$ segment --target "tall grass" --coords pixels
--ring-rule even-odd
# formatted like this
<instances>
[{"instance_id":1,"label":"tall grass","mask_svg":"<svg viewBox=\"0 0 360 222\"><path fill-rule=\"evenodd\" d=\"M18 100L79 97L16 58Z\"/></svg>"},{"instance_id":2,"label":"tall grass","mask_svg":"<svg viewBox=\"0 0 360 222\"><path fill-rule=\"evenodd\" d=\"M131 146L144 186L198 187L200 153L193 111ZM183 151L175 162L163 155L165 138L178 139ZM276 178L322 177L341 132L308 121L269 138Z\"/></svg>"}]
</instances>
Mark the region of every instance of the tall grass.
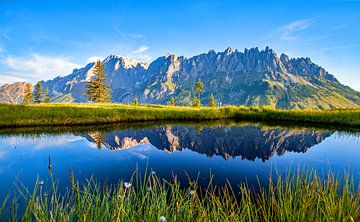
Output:
<instances>
[{"instance_id":1,"label":"tall grass","mask_svg":"<svg viewBox=\"0 0 360 222\"><path fill-rule=\"evenodd\" d=\"M239 184L239 194L235 192L229 184L219 188L210 184L204 188L198 187L196 181L190 181L189 187L184 189L176 178L172 181L161 180L154 173L147 176L136 175L130 182L133 186L124 186L123 181L113 186L101 185L92 179L83 184L75 183L74 177L70 173L71 188L64 194L60 194L57 190L56 183L51 183L49 190L39 182L32 193L20 188L21 195L25 202L25 209L21 212L10 210L1 216L0 210L0 220L6 217L10 220L34 221L159 221L161 217L165 217L167 221L360 221L360 198L359 194L360 188L355 189L353 183L346 176L343 181L329 173L327 179L322 179L316 175L316 171L298 171L293 175L288 174L283 180L279 175L274 179L270 177L268 187L262 187L259 192L254 192L251 187L245 184ZM11 205L12 209L18 209L14 200Z\"/></svg>"},{"instance_id":2,"label":"tall grass","mask_svg":"<svg viewBox=\"0 0 360 222\"><path fill-rule=\"evenodd\" d=\"M360 128L360 109L313 110L277 110L258 108L229 106L216 108L204 107L200 108L152 105L137 105L139 106L116 104L51 104L29 105L3 105L0 105L0 127L7 127L30 126L64 126L87 125L105 124L125 122L156 121L198 121L223 119L242 120L260 121L265 122L305 124Z\"/></svg>"}]
</instances>

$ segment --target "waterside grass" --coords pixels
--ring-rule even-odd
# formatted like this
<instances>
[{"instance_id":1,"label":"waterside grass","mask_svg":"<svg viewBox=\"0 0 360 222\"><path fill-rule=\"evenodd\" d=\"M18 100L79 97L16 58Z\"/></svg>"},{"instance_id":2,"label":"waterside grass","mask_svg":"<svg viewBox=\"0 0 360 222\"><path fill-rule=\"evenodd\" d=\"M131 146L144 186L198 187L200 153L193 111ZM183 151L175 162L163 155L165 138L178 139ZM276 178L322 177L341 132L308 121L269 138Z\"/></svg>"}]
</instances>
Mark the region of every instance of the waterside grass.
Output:
<instances>
[{"instance_id":1,"label":"waterside grass","mask_svg":"<svg viewBox=\"0 0 360 222\"><path fill-rule=\"evenodd\" d=\"M270 176L269 186L261 188L259 192L254 192L251 187L245 184L240 184L238 193L228 185L220 187L214 186L210 183L207 187L203 188L198 187L196 181L189 181L189 188L183 188L175 178L171 181L162 180L152 173L148 176L135 176L139 179L132 180L126 183L120 182L116 185L101 185L90 178L87 183L81 184L74 182L73 174L70 174L70 189L64 194L60 194L57 190L56 183L52 183L48 190L42 181L38 181L32 194L24 188L19 188L20 197L2 205L6 208L0 208L0 219L31 221L163 221L312 221L360 221L360 187L356 189L351 181L346 177L342 180L329 173L326 180L318 177L315 171L298 171L293 175L288 174L284 180L279 176L273 180ZM25 202L25 210L19 212L18 202Z\"/></svg>"},{"instance_id":2,"label":"waterside grass","mask_svg":"<svg viewBox=\"0 0 360 222\"><path fill-rule=\"evenodd\" d=\"M360 128L360 109L309 110L278 110L263 108L258 108L239 106L212 107L204 107L200 108L153 105L137 105L111 104L50 104L28 105L10 105L0 104L0 127L42 126L73 126L105 124L128 122L163 121L199 121L228 119L229 120L254 121L273 123L287 123L327 126L344 127Z\"/></svg>"}]
</instances>

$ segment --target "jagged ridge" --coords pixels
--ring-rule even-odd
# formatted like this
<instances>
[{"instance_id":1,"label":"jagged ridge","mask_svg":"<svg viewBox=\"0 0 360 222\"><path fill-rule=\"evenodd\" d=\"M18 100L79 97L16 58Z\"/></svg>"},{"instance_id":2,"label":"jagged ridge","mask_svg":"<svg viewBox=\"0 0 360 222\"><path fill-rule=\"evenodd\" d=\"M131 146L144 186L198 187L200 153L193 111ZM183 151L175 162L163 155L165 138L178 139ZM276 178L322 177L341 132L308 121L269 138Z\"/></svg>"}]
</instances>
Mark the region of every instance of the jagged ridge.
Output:
<instances>
[{"instance_id":1,"label":"jagged ridge","mask_svg":"<svg viewBox=\"0 0 360 222\"><path fill-rule=\"evenodd\" d=\"M103 62L108 82L112 90L112 98L114 102L125 103L131 103L134 97L138 97L141 103L166 104L173 95L178 105L191 105L194 84L199 77L203 81L205 86L202 98L202 103L207 104L210 95L214 94L219 104L224 104L259 106L270 106L276 108L314 108L318 109L335 108L351 108L360 106L360 93L342 84L332 75L323 68L312 62L310 58L290 58L282 53L280 57L271 49L267 46L264 51L257 48L246 49L242 52L228 48L223 52L216 52L212 49L207 53L188 58L171 54L158 58L149 64L136 61L128 58L110 54ZM87 81L91 80L93 62L80 69L75 69L71 74L64 77L59 77L42 83L45 88L49 88L52 96L56 96L56 102L88 102L84 94Z\"/></svg>"}]
</instances>

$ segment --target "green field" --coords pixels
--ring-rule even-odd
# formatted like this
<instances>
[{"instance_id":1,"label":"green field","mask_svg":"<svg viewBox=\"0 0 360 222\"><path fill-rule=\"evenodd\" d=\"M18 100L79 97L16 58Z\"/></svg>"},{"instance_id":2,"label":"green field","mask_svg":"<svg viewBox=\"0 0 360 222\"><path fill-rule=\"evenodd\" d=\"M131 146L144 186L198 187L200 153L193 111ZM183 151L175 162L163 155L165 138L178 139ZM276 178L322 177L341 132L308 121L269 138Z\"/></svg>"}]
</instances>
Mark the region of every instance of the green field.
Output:
<instances>
[{"instance_id":1,"label":"green field","mask_svg":"<svg viewBox=\"0 0 360 222\"><path fill-rule=\"evenodd\" d=\"M287 124L291 123L299 125L314 125L330 127L345 127L360 128L360 109L312 110L277 110L262 108L228 106L215 108L205 107L200 108L156 105L140 105L136 106L132 105L114 104L50 104L28 105L8 105L2 104L0 107L0 127L7 127L34 126L74 126L119 123L126 122L167 121L191 121L224 120L255 121L270 123L278 123Z\"/></svg>"},{"instance_id":2,"label":"green field","mask_svg":"<svg viewBox=\"0 0 360 222\"><path fill-rule=\"evenodd\" d=\"M19 185L17 189L18 195L15 199L6 201L0 206L0 220L7 218L10 221L79 221L159 221L162 216L168 221L340 221L347 221L351 222L360 220L360 204L359 187L355 188L353 182L346 177L341 179L329 173L325 180L317 176L316 171L304 171L298 170L293 177L289 175L284 179L275 175L275 179L270 178L268 187L261 186L259 192L254 192L252 188L245 184L240 184L237 193L229 184L220 188L211 184L204 188L197 187L197 181L189 181L188 188L182 188L177 180L171 181L162 180L152 173L148 176L135 175L128 186L121 182L116 185L101 185L90 178L86 184L77 184L71 172L69 177L71 186L65 194L58 193L56 181L46 185L39 181L33 191L29 191ZM19 211L19 204L25 204L26 210Z\"/></svg>"}]
</instances>

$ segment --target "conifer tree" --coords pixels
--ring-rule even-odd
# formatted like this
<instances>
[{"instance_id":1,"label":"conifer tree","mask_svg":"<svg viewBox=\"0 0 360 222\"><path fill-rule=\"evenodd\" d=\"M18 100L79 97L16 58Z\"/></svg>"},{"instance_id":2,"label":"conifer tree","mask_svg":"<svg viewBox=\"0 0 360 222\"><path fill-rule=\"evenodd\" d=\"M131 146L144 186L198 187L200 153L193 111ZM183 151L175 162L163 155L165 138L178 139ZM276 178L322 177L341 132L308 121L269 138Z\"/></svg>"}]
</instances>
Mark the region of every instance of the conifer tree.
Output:
<instances>
[{"instance_id":1,"label":"conifer tree","mask_svg":"<svg viewBox=\"0 0 360 222\"><path fill-rule=\"evenodd\" d=\"M40 82L37 82L37 84L35 86L34 98L34 102L39 104L40 102L41 104L43 96L42 89L42 84L41 86Z\"/></svg>"},{"instance_id":2,"label":"conifer tree","mask_svg":"<svg viewBox=\"0 0 360 222\"><path fill-rule=\"evenodd\" d=\"M23 103L26 104L32 104L34 100L32 93L31 84L26 84L25 88L24 97Z\"/></svg>"},{"instance_id":3,"label":"conifer tree","mask_svg":"<svg viewBox=\"0 0 360 222\"><path fill-rule=\"evenodd\" d=\"M200 99L198 97L194 97L193 100L193 107L197 107L197 108L201 106Z\"/></svg>"},{"instance_id":4,"label":"conifer tree","mask_svg":"<svg viewBox=\"0 0 360 222\"><path fill-rule=\"evenodd\" d=\"M210 99L209 106L212 107L216 107L216 103L215 98L213 94L211 94Z\"/></svg>"},{"instance_id":5,"label":"conifer tree","mask_svg":"<svg viewBox=\"0 0 360 222\"><path fill-rule=\"evenodd\" d=\"M138 99L139 98L135 97L133 103L133 105L139 105Z\"/></svg>"},{"instance_id":6,"label":"conifer tree","mask_svg":"<svg viewBox=\"0 0 360 222\"><path fill-rule=\"evenodd\" d=\"M195 92L198 96L199 107L200 105L201 107L201 101L200 96L203 90L203 86L204 86L201 80L202 79L198 79L195 86L194 90Z\"/></svg>"},{"instance_id":7,"label":"conifer tree","mask_svg":"<svg viewBox=\"0 0 360 222\"><path fill-rule=\"evenodd\" d=\"M174 97L171 97L169 102L169 106L175 106L175 101Z\"/></svg>"},{"instance_id":8,"label":"conifer tree","mask_svg":"<svg viewBox=\"0 0 360 222\"><path fill-rule=\"evenodd\" d=\"M103 132L95 131L97 132L91 132L90 134L94 142L99 150L101 149L103 144L104 144L105 140L105 136Z\"/></svg>"},{"instance_id":9,"label":"conifer tree","mask_svg":"<svg viewBox=\"0 0 360 222\"><path fill-rule=\"evenodd\" d=\"M49 91L47 87L45 90L44 97L44 103L50 103Z\"/></svg>"},{"instance_id":10,"label":"conifer tree","mask_svg":"<svg viewBox=\"0 0 360 222\"><path fill-rule=\"evenodd\" d=\"M103 64L98 60L95 65L93 69L93 72L95 76L93 79L91 79L87 86L86 93L87 96L90 101L97 103L110 103L111 101L111 97L110 92L109 85L105 83L106 80L103 67Z\"/></svg>"}]
</instances>

